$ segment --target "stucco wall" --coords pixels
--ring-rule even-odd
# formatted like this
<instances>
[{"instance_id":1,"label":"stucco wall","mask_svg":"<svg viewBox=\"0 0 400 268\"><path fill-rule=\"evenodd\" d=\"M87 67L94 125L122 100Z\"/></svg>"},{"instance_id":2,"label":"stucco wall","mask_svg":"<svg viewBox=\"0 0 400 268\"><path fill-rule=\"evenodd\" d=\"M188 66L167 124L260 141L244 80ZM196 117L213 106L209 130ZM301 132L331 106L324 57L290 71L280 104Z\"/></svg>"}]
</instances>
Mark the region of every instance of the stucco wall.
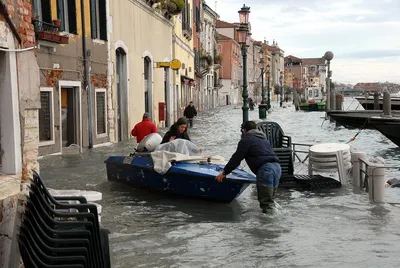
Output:
<instances>
[{"instance_id":1,"label":"stucco wall","mask_svg":"<svg viewBox=\"0 0 400 268\"><path fill-rule=\"evenodd\" d=\"M126 54L127 60L128 97L129 107L129 131L134 125L140 121L145 110L144 93L144 59L146 55L154 62L170 61L172 58L172 23L159 15L156 10L138 1L110 1L110 15L113 21L113 26L111 30L110 39L111 46L110 57L112 63L111 67L113 71L111 79L112 83L113 101L113 107L117 108L116 69L116 49L122 48ZM164 91L164 69L153 67L152 72L152 106L153 120L159 125L158 110L158 102L165 102ZM170 91L170 84L168 88Z\"/></svg>"},{"instance_id":2,"label":"stucco wall","mask_svg":"<svg viewBox=\"0 0 400 268\"><path fill-rule=\"evenodd\" d=\"M0 170L0 267L9 267L9 263L13 258L18 264L19 256L16 249L16 238L15 222L18 200L18 194L21 190L21 182L27 181L30 176L31 169L39 170L37 161L38 145L38 108L40 108L39 97L39 71L34 50L29 51L7 52L0 53L0 118L2 127L1 131L2 149L8 160L2 163ZM30 22L31 14L30 0L22 0L20 1L8 1L7 9L17 28L20 35L22 48L31 47L35 42L34 37L33 26ZM16 49L21 48L11 32L3 17L0 17L0 44L3 48Z\"/></svg>"}]
</instances>

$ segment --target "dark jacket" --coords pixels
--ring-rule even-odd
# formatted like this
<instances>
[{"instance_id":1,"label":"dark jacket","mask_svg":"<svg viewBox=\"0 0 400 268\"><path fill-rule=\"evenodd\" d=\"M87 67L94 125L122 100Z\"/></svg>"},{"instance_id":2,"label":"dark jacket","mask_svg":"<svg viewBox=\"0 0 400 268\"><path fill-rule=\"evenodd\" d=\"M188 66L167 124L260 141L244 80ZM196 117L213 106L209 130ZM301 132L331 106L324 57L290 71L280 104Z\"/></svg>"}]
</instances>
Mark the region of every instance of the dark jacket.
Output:
<instances>
[{"instance_id":1,"label":"dark jacket","mask_svg":"<svg viewBox=\"0 0 400 268\"><path fill-rule=\"evenodd\" d=\"M237 148L236 152L232 156L228 163L224 169L224 174L227 175L240 165L241 161L244 159L253 173L256 174L259 168L266 163L271 162L279 162L279 160L272 148L272 147L266 138L265 134L259 130L253 129L246 133L246 134L240 141Z\"/></svg>"},{"instance_id":2,"label":"dark jacket","mask_svg":"<svg viewBox=\"0 0 400 268\"><path fill-rule=\"evenodd\" d=\"M185 108L184 112L184 116L187 118L191 118L190 119L196 116L197 116L197 112L194 106L193 107L189 105Z\"/></svg>"},{"instance_id":3,"label":"dark jacket","mask_svg":"<svg viewBox=\"0 0 400 268\"><path fill-rule=\"evenodd\" d=\"M186 130L182 133L182 134L177 131L178 126L174 124L175 125L172 125L169 131L165 134L161 143L161 144L166 143L168 143L171 137L175 136L175 139L183 139L191 141L188 134Z\"/></svg>"}]
</instances>

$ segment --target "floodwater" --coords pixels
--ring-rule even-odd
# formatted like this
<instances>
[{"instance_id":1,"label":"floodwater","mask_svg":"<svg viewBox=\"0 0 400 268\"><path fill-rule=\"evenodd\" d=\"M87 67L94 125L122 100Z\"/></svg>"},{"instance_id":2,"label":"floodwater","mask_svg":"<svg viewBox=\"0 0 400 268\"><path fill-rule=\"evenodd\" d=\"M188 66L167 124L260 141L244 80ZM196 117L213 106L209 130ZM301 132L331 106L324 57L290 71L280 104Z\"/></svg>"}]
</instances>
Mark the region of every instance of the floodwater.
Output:
<instances>
[{"instance_id":1,"label":"floodwater","mask_svg":"<svg viewBox=\"0 0 400 268\"><path fill-rule=\"evenodd\" d=\"M271 216L260 213L254 187L247 188L241 196L228 205L162 195L132 188L126 185L107 181L104 160L111 154L129 154L135 143L131 142L96 149L77 156L49 156L40 160L41 172L47 186L56 189L83 189L101 191L103 195L102 223L111 230L110 243L112 266L120 268L143 267L342 267L399 267L400 237L400 204L400 189L386 189L387 204L379 205L370 203L366 192L354 190L350 184L338 189L315 192L281 191L276 199L282 208ZM242 118L242 110L231 106L200 114L190 134L193 141L203 147L205 154L213 155L217 154L229 158L234 151L240 137L239 130ZM268 120L277 121L288 135L292 135L292 141L298 143L347 142L359 131L339 128L323 119L324 112L295 112L293 107L285 108L275 107ZM399 166L400 150L377 131L364 129L351 144L355 150L366 152L370 157L377 156L383 157L387 163ZM388 178L400 177L400 170L388 170ZM357 106L357 102L346 98L345 108ZM307 167L297 164L296 173L307 173ZM258 110L250 112L250 119L258 119Z\"/></svg>"}]
</instances>

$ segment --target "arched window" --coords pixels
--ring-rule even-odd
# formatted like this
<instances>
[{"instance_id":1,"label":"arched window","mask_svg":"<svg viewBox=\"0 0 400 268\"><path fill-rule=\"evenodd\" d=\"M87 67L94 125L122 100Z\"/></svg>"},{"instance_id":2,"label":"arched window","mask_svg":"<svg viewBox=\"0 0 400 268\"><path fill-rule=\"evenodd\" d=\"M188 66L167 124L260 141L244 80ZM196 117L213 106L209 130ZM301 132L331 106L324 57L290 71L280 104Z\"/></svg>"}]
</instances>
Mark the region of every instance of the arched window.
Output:
<instances>
[{"instance_id":1,"label":"arched window","mask_svg":"<svg viewBox=\"0 0 400 268\"><path fill-rule=\"evenodd\" d=\"M144 93L145 100L144 98L145 104L145 112L147 112L151 114L152 116L152 107L151 102L152 94L151 89L152 91L151 70L152 72L151 65L151 60L150 58L146 56L144 59L144 89L145 95Z\"/></svg>"}]
</instances>

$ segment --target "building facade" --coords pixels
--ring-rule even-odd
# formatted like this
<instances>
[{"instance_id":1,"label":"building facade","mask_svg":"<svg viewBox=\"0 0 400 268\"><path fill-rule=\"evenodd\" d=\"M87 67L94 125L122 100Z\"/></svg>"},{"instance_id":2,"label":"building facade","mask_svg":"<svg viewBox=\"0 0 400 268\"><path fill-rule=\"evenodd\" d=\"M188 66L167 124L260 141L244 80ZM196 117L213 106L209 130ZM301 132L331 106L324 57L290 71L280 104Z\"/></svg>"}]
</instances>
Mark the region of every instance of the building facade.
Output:
<instances>
[{"instance_id":1,"label":"building facade","mask_svg":"<svg viewBox=\"0 0 400 268\"><path fill-rule=\"evenodd\" d=\"M0 267L14 267L19 263L18 247L14 221L17 213L18 194L22 189L21 184L25 183L31 175L31 170L40 170L37 160L38 154L39 126L40 93L39 88L39 70L34 49L35 41L35 35L32 22L32 8L30 0L12 1L0 0Z\"/></svg>"},{"instance_id":2,"label":"building facade","mask_svg":"<svg viewBox=\"0 0 400 268\"><path fill-rule=\"evenodd\" d=\"M204 1L203 3L203 10L204 12L202 24L202 29L200 41L200 59L202 63L203 68L205 68L205 72L203 75L201 83L201 90L200 94L202 102L202 108L206 110L214 108L217 106L218 92L218 87L215 81L218 79L217 71L220 67L220 60L218 56L221 55L217 47L217 39L216 22L219 18L218 14L211 9Z\"/></svg>"},{"instance_id":3,"label":"building facade","mask_svg":"<svg viewBox=\"0 0 400 268\"><path fill-rule=\"evenodd\" d=\"M240 98L239 94L241 93L239 79L240 71L240 58L241 54L240 50L240 46L235 40L223 35L224 34L219 34L218 45L218 50L222 56L222 66L219 72L219 76L221 80L222 87L219 91L218 102L219 100L219 105L236 105L240 102Z\"/></svg>"},{"instance_id":4,"label":"building facade","mask_svg":"<svg viewBox=\"0 0 400 268\"><path fill-rule=\"evenodd\" d=\"M174 59L178 59L181 63L181 68L178 70L173 72L172 77L172 97L174 101L175 110L173 118L176 120L183 115L183 111L190 101L193 101L196 86L195 81L194 59L195 55L193 49L193 28L192 30L193 22L193 2L188 0L184 0L184 7L181 14L172 18L173 25L172 42L172 55Z\"/></svg>"},{"instance_id":5,"label":"building facade","mask_svg":"<svg viewBox=\"0 0 400 268\"><path fill-rule=\"evenodd\" d=\"M113 126L114 132L109 134L114 142L130 139L130 132L136 123L141 122L144 111L150 113L153 122L160 126L169 126L173 120L173 115L175 111L171 90L171 83L172 71L169 67L157 68L157 62L170 62L172 58L171 46L172 42L172 14L162 10L151 1L144 1L137 0L131 1L110 2L110 18L113 22L113 27L110 31L110 62L109 66L112 97L109 120L109 124Z\"/></svg>"},{"instance_id":6,"label":"building facade","mask_svg":"<svg viewBox=\"0 0 400 268\"><path fill-rule=\"evenodd\" d=\"M109 133L112 129L108 122L108 108L110 92L108 86L107 76L108 60L107 8L105 0L64 1L60 0L32 0L34 13L33 18L37 44L38 64L41 72L40 87L40 95L41 109L39 113L39 155L61 153L65 150L75 149L82 151L83 147L93 147L110 141Z\"/></svg>"}]
</instances>

